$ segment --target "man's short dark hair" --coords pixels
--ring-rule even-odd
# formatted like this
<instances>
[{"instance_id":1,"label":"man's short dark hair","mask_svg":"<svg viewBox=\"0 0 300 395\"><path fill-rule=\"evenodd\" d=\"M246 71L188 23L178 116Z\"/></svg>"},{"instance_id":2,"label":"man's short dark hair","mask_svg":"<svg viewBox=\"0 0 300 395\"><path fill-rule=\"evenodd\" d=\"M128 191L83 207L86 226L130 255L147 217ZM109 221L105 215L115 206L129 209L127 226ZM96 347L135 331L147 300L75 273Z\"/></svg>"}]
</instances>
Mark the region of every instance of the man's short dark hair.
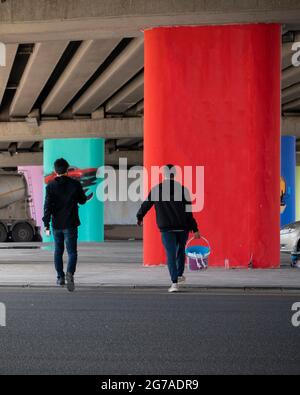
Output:
<instances>
[{"instance_id":1,"label":"man's short dark hair","mask_svg":"<svg viewBox=\"0 0 300 395\"><path fill-rule=\"evenodd\" d=\"M67 173L69 167L70 167L68 162L64 159L62 158L55 160L54 166L55 172L59 175L61 175Z\"/></svg>"},{"instance_id":2,"label":"man's short dark hair","mask_svg":"<svg viewBox=\"0 0 300 395\"><path fill-rule=\"evenodd\" d=\"M167 164L164 168L164 173L166 178L175 178L176 174L176 169L175 165L171 164Z\"/></svg>"}]
</instances>

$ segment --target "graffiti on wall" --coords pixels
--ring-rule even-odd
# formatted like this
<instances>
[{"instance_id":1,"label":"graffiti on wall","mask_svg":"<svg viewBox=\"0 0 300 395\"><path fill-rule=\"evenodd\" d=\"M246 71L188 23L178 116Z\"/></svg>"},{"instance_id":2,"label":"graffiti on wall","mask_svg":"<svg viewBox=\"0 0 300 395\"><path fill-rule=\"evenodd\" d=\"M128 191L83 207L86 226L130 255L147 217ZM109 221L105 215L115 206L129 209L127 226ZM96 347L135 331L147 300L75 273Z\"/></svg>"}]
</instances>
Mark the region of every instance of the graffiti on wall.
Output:
<instances>
[{"instance_id":1,"label":"graffiti on wall","mask_svg":"<svg viewBox=\"0 0 300 395\"><path fill-rule=\"evenodd\" d=\"M88 201L89 201L94 198L94 194L95 193L90 190L92 186L96 185L97 181L98 181L96 177L97 169L95 168L80 169L80 168L71 165L68 171L68 176L80 182L87 197ZM45 176L45 184L47 185L57 177L57 176L54 170L52 173Z\"/></svg>"},{"instance_id":2,"label":"graffiti on wall","mask_svg":"<svg viewBox=\"0 0 300 395\"><path fill-rule=\"evenodd\" d=\"M286 182L285 178L281 176L280 181L280 213L283 214L287 206L286 199L287 195L287 191Z\"/></svg>"}]
</instances>

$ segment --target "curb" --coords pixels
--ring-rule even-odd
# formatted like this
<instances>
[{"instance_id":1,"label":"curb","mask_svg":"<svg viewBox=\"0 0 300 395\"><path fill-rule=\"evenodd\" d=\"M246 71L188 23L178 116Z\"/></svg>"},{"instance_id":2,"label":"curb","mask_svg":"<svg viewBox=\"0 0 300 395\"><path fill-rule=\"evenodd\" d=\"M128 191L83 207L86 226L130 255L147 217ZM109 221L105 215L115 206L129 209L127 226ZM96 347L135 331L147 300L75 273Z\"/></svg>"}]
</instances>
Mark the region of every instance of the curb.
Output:
<instances>
[{"instance_id":1,"label":"curb","mask_svg":"<svg viewBox=\"0 0 300 395\"><path fill-rule=\"evenodd\" d=\"M182 287L182 291L187 291L210 292L227 292L250 293L257 292L264 293L283 293L287 292L296 293L300 293L300 287L288 286L215 286L188 285ZM170 285L155 285L117 284L107 284L76 284L76 289L83 290L91 289L96 290L117 288L119 289L144 290L142 289L151 290L165 290ZM0 289L14 288L23 289L65 289L53 284L30 284L32 283L24 284L14 283L10 284L6 283L0 283Z\"/></svg>"}]
</instances>

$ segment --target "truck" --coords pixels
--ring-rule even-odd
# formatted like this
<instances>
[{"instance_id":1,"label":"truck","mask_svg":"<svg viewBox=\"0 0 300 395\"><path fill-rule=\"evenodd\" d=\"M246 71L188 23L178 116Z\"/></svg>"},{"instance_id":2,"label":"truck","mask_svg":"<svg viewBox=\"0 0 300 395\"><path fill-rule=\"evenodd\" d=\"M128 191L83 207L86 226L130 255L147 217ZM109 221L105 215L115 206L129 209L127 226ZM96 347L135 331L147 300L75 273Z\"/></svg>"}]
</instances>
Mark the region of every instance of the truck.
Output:
<instances>
[{"instance_id":1,"label":"truck","mask_svg":"<svg viewBox=\"0 0 300 395\"><path fill-rule=\"evenodd\" d=\"M0 242L12 241L15 242L30 242L34 240L40 240L40 230L36 223L36 219L32 218L31 207L32 200L28 189L28 185L24 174L17 171L18 170L8 171L0 168Z\"/></svg>"}]
</instances>

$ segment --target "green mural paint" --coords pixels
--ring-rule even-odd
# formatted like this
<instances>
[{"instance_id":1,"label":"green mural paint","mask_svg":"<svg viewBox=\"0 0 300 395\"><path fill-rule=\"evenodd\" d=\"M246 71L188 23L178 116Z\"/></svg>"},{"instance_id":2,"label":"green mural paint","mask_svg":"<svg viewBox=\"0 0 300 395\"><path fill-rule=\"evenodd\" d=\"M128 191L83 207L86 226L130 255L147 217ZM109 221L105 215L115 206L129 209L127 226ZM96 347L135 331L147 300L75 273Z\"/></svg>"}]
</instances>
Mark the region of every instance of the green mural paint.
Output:
<instances>
[{"instance_id":1,"label":"green mural paint","mask_svg":"<svg viewBox=\"0 0 300 395\"><path fill-rule=\"evenodd\" d=\"M63 157L70 163L70 167L69 175L79 180L82 184L88 197L88 201L84 206L80 206L79 212L81 223L79 230L79 241L92 242L102 242L104 239L104 203L98 200L96 194L96 190L100 180L96 178L96 172L99 167L104 165L104 157L105 139L52 139L44 141L44 175L47 182L54 178L53 170L53 165L56 159ZM52 241L52 236L48 237L44 235L43 240L46 242Z\"/></svg>"}]
</instances>

